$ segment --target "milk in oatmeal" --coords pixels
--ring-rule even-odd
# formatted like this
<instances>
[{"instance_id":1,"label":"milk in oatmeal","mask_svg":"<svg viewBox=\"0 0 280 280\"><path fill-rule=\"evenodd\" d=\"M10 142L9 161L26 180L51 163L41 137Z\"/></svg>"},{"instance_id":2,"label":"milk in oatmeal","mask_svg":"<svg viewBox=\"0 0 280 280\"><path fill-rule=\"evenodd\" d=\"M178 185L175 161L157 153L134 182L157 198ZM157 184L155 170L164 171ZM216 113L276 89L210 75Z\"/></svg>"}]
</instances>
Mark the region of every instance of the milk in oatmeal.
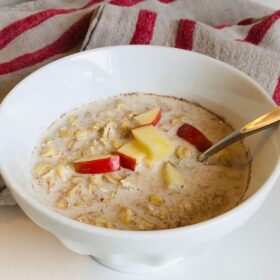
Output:
<instances>
[{"instance_id":1,"label":"milk in oatmeal","mask_svg":"<svg viewBox=\"0 0 280 280\"><path fill-rule=\"evenodd\" d=\"M33 155L32 166L34 182L34 192L37 198L48 207L61 214L81 222L103 227L130 230L154 230L180 227L201 222L221 214L235 207L241 200L248 185L250 173L250 164L247 151L241 142L235 143L211 158L206 164L197 160L200 153L196 147L177 135L178 128L187 123L199 129L213 144L234 130L219 117L202 107L191 102L171 97L148 94L134 94L121 95L102 100L95 101L65 114L45 131ZM135 170L121 167L118 171L95 174L82 174L74 167L82 162L105 156L119 156L118 151L124 145L131 142L136 143L142 157L137 163ZM138 125L136 117L155 108L160 108L161 117L158 123L151 127L152 131L156 130L170 145L169 149L161 159L151 160L143 143L137 144L136 134L131 133ZM147 143L155 146L155 154L158 143Z\"/></svg>"}]
</instances>

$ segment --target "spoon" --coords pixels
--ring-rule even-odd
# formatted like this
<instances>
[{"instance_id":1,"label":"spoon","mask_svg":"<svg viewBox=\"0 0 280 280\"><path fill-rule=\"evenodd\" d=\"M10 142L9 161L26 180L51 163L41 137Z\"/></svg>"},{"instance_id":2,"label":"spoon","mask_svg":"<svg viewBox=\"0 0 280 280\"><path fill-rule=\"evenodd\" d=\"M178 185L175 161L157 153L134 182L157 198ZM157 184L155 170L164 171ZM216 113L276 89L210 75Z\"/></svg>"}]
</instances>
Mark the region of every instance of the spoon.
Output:
<instances>
[{"instance_id":1,"label":"spoon","mask_svg":"<svg viewBox=\"0 0 280 280\"><path fill-rule=\"evenodd\" d=\"M202 153L199 157L199 161L204 161L221 150L234 143L252 134L256 133L260 131L276 125L280 123L280 107L278 107L273 110L261 116L247 124L240 129L236 130L227 136L222 139Z\"/></svg>"}]
</instances>

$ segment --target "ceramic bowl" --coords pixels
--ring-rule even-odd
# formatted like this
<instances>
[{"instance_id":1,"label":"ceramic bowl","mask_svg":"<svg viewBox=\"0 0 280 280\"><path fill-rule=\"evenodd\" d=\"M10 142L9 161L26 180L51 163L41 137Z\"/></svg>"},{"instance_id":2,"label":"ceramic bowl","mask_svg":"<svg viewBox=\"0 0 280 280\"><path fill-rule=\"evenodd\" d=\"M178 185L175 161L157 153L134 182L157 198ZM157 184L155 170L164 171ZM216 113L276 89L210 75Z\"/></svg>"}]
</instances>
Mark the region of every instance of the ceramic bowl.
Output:
<instances>
[{"instance_id":1,"label":"ceramic bowl","mask_svg":"<svg viewBox=\"0 0 280 280\"><path fill-rule=\"evenodd\" d=\"M63 113L99 98L104 98L122 93L137 92L176 96L195 101L224 117L236 128L275 107L267 93L251 79L236 69L214 59L195 53L172 48L144 46L121 46L104 48L83 52L61 59L42 68L25 79L12 90L0 106L0 128L1 134L0 155L0 171L7 185L23 211L36 223L53 234L69 249L80 254L90 255L103 264L116 270L134 273L142 273L156 271L173 265L184 259L189 258L204 251L225 235L237 229L255 213L267 196L274 184L280 171L279 156L280 129L274 129L251 136L245 140L253 158L251 179L247 193L240 205L220 216L195 225L165 230L141 232L126 231L102 228L80 223L56 213L38 202L32 193L32 181L30 165L31 154L43 131Z\"/></svg>"}]
</instances>

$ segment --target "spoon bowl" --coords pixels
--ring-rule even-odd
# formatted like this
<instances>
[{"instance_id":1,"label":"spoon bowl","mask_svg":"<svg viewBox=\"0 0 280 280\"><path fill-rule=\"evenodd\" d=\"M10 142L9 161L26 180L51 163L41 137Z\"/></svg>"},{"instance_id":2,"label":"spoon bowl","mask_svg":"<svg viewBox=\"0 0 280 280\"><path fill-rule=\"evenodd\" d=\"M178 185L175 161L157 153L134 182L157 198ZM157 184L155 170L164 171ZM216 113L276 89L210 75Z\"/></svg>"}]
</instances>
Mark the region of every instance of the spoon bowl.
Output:
<instances>
[{"instance_id":1,"label":"spoon bowl","mask_svg":"<svg viewBox=\"0 0 280 280\"><path fill-rule=\"evenodd\" d=\"M233 132L213 145L205 151L198 157L199 161L203 162L213 155L232 144L244 138L261 131L277 125L280 123L280 108L278 107L273 110L261 116L250 122L241 128Z\"/></svg>"}]
</instances>

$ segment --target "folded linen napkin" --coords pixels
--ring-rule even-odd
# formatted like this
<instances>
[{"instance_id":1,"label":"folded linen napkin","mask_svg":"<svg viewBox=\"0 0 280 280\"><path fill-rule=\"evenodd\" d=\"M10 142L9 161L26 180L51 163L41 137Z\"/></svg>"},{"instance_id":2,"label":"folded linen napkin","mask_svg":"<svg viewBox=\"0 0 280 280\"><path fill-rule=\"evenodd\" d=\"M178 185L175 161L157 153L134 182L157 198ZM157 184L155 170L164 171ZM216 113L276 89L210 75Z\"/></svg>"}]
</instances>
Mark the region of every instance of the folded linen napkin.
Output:
<instances>
[{"instance_id":1,"label":"folded linen napkin","mask_svg":"<svg viewBox=\"0 0 280 280\"><path fill-rule=\"evenodd\" d=\"M280 11L276 11L258 4L241 0L112 0L108 1L96 0L78 0L74 1L60 0L37 0L14 6L0 9L0 102L12 87L27 75L43 65L68 54L82 50L111 45L134 44L148 44L168 46L199 52L223 61L232 65L249 75L264 87L269 93L275 102L280 106ZM0 205L11 204L15 203L9 195L4 183L0 181Z\"/></svg>"}]
</instances>

